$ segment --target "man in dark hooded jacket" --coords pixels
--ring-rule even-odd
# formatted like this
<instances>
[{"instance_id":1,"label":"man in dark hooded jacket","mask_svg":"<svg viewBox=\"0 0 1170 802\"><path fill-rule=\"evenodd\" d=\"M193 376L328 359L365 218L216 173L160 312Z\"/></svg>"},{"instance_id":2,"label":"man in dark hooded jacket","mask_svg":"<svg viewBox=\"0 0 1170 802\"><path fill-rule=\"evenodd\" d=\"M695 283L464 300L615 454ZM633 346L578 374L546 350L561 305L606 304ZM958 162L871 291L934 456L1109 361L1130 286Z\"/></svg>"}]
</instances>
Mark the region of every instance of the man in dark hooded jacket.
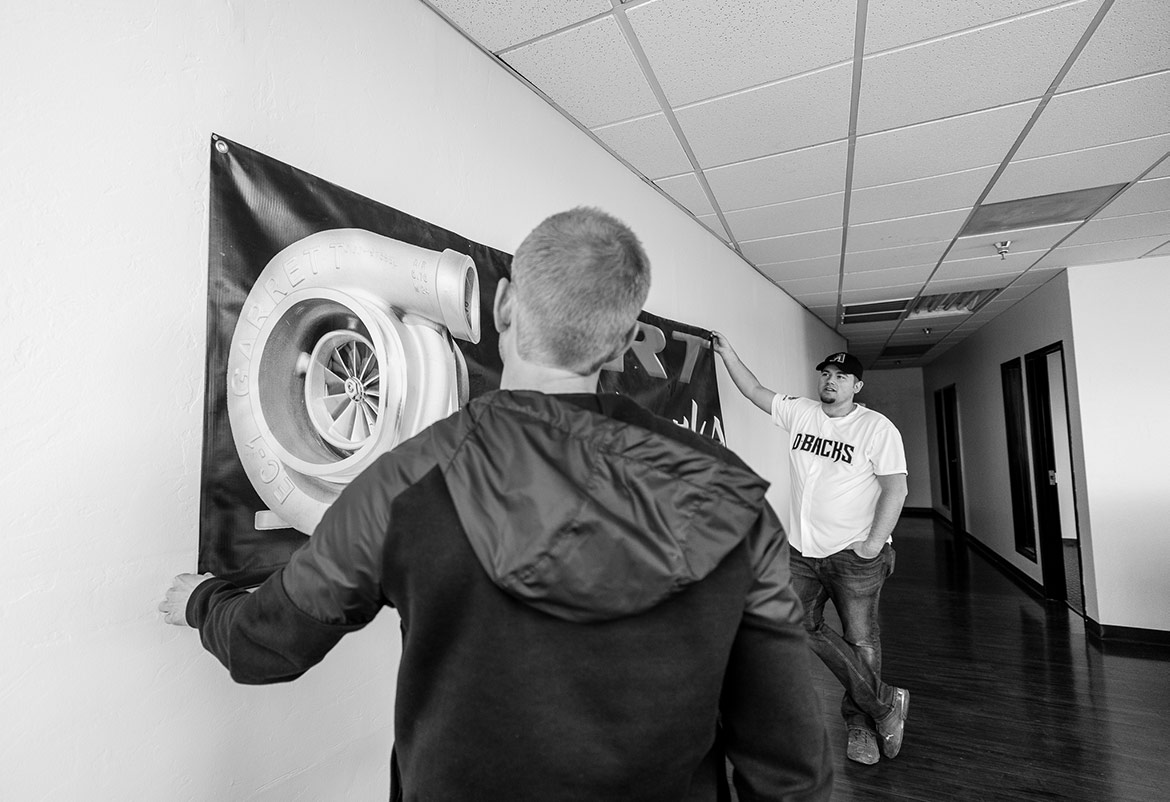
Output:
<instances>
[{"instance_id":1,"label":"man in dark hooded jacket","mask_svg":"<svg viewBox=\"0 0 1170 802\"><path fill-rule=\"evenodd\" d=\"M764 496L767 484L731 452L619 396L596 394L600 367L630 347L649 287L649 264L631 230L597 209L576 209L545 219L522 243L513 260L511 281L501 279L493 307L503 363L501 386L385 454L351 483L326 513L310 540L253 594L210 576L180 575L161 606L168 622L198 627L204 644L242 684L292 681L321 660L342 636L369 623L384 605L401 615L403 643L396 698L392 796L399 800L558 801L728 799L726 757L740 800L827 800L831 776L824 724L812 683L801 608L790 582L785 534Z\"/></svg>"}]
</instances>

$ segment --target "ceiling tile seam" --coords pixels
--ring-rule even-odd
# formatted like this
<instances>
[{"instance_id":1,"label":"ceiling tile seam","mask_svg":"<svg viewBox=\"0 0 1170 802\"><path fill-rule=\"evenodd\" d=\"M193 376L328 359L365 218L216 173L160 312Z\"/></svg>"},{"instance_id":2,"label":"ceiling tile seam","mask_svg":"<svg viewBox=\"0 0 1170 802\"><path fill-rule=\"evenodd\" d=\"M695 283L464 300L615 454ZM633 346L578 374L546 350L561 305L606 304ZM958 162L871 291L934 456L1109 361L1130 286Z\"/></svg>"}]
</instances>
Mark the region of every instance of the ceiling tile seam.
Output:
<instances>
[{"instance_id":1,"label":"ceiling tile seam","mask_svg":"<svg viewBox=\"0 0 1170 802\"><path fill-rule=\"evenodd\" d=\"M1157 251L1165 247L1170 244L1170 239L1167 239L1167 241L1155 247L1148 251L1139 258L1148 258Z\"/></svg>"},{"instance_id":2,"label":"ceiling tile seam","mask_svg":"<svg viewBox=\"0 0 1170 802\"><path fill-rule=\"evenodd\" d=\"M709 170L724 169L729 167L747 165L780 156L786 156L821 147L848 142L848 137L841 137L836 139L783 151L778 151L729 163L708 166L702 169ZM679 177L688 173L681 173L676 175L666 176L662 179ZM823 193L827 195L836 193Z\"/></svg>"},{"instance_id":3,"label":"ceiling tile seam","mask_svg":"<svg viewBox=\"0 0 1170 802\"><path fill-rule=\"evenodd\" d=\"M694 152L668 102L664 92L634 31L619 0L609 0L613 5L613 15L651 90L658 102L666 119L694 170L694 174L728 238L726 243L755 271L755 266L742 256L742 250L733 233Z\"/></svg>"},{"instance_id":4,"label":"ceiling tile seam","mask_svg":"<svg viewBox=\"0 0 1170 802\"><path fill-rule=\"evenodd\" d=\"M1065 98L1073 95L1116 85L1144 80L1166 74L1170 72L1170 67L1131 76L1104 81L1099 83L1059 92L1055 95L1058 97Z\"/></svg>"},{"instance_id":5,"label":"ceiling tile seam","mask_svg":"<svg viewBox=\"0 0 1170 802\"><path fill-rule=\"evenodd\" d=\"M660 108L653 111L636 115L628 118L595 126L590 130L601 131L632 123L639 122L651 119L662 114Z\"/></svg>"},{"instance_id":6,"label":"ceiling tile seam","mask_svg":"<svg viewBox=\"0 0 1170 802\"><path fill-rule=\"evenodd\" d=\"M700 99L683 103L673 107L677 110L684 111L700 106L717 102L752 92L805 78L832 70L841 68L852 63L852 57L801 72L765 81L761 83L739 88Z\"/></svg>"},{"instance_id":7,"label":"ceiling tile seam","mask_svg":"<svg viewBox=\"0 0 1170 802\"><path fill-rule=\"evenodd\" d=\"M588 25L613 14L613 10L603 11L589 17L553 30L524 41L508 46L494 53L501 57L532 45L548 40L565 33Z\"/></svg>"},{"instance_id":8,"label":"ceiling tile seam","mask_svg":"<svg viewBox=\"0 0 1170 802\"><path fill-rule=\"evenodd\" d=\"M977 32L1015 23L1029 18L1058 11L1064 8L1078 5L1089 0L1068 0L1060 3L1026 12L1014 16L1002 18L963 29L949 32L930 38L897 46L865 55L865 59L878 58L924 46L971 34Z\"/></svg>"},{"instance_id":9,"label":"ceiling tile seam","mask_svg":"<svg viewBox=\"0 0 1170 802\"><path fill-rule=\"evenodd\" d=\"M773 240L778 240L801 236L837 231L841 226L833 226L828 228L800 231L787 234L741 240L741 245L751 244ZM833 254L823 254L820 256L831 255ZM809 258L818 258L816 257L806 257ZM840 193L831 193L835 195Z\"/></svg>"},{"instance_id":10,"label":"ceiling tile seam","mask_svg":"<svg viewBox=\"0 0 1170 802\"><path fill-rule=\"evenodd\" d=\"M1170 213L1170 210L1164 209L1154 209L1152 210L1142 211L1108 217L1100 217L1086 218L1085 223L1092 222L1103 222L1107 221L1112 222L1129 220L1132 218L1142 217L1152 215L1165 215ZM1119 198L1121 193L1135 185L1132 182L1125 185L1123 189L1109 198L1111 203ZM1123 241L1129 239L1134 239L1151 236L1157 236L1157 234L1143 234L1136 237L1125 237L1115 240L1108 241ZM1103 207L1093 214L1098 215L1099 211L1103 211Z\"/></svg>"},{"instance_id":11,"label":"ceiling tile seam","mask_svg":"<svg viewBox=\"0 0 1170 802\"><path fill-rule=\"evenodd\" d=\"M848 249L849 219L851 202L861 87L863 76L863 60L868 8L868 0L857 0L855 20L855 32L851 90L846 168L844 179L844 194L842 206L842 224L840 257L838 275L837 298L834 330L839 332L840 323L843 319L843 295Z\"/></svg>"},{"instance_id":12,"label":"ceiling tile seam","mask_svg":"<svg viewBox=\"0 0 1170 802\"><path fill-rule=\"evenodd\" d=\"M1045 154L1037 156L1033 156L1013 161L1011 166L1022 165L1041 160L1077 154L1088 154L1094 151L1125 145L1132 145L1152 140L1163 138L1170 135L1169 131L1152 135L1102 144Z\"/></svg>"},{"instance_id":13,"label":"ceiling tile seam","mask_svg":"<svg viewBox=\"0 0 1170 802\"><path fill-rule=\"evenodd\" d=\"M911 129L959 119L965 117L974 116L1019 106L1035 103L1044 96L1040 95L982 108L958 112L931 119L867 132L859 135L859 139L865 139L876 136L904 131Z\"/></svg>"},{"instance_id":14,"label":"ceiling tile seam","mask_svg":"<svg viewBox=\"0 0 1170 802\"><path fill-rule=\"evenodd\" d=\"M896 324L886 344L893 338L907 319L910 309L924 293L959 238L957 233L963 230L988 196L1001 176L1032 130L1064 79L1096 31L1115 0L1104 0L1068 56L1000 164L972 206L970 212L940 257L934 268L923 283L922 287ZM1061 242L1077 230L1079 226L1063 238ZM1020 276L1035 264L1021 272ZM1106 201L1097 211L1110 201ZM940 342L948 337L948 332Z\"/></svg>"}]
</instances>

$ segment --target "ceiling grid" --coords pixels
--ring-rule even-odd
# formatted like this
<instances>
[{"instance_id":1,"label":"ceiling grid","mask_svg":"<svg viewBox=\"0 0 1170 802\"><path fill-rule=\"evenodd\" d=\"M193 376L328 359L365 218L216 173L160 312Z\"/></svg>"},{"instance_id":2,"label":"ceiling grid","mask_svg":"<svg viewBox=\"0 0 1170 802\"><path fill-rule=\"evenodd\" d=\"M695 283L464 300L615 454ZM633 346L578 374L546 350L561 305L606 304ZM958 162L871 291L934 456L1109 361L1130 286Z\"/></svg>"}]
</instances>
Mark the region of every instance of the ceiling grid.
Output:
<instances>
[{"instance_id":1,"label":"ceiling grid","mask_svg":"<svg viewBox=\"0 0 1170 802\"><path fill-rule=\"evenodd\" d=\"M994 3L922 3L917 0L732 0L577 0L422 0L741 256L743 260L843 335L867 367L924 365L1070 266L1170 254L1170 4L1164 0L999 0ZM907 310L929 295L996 289L1002 291L978 310L931 319L929 326L905 312L896 321L842 323L847 307L884 300L905 300Z\"/></svg>"}]
</instances>

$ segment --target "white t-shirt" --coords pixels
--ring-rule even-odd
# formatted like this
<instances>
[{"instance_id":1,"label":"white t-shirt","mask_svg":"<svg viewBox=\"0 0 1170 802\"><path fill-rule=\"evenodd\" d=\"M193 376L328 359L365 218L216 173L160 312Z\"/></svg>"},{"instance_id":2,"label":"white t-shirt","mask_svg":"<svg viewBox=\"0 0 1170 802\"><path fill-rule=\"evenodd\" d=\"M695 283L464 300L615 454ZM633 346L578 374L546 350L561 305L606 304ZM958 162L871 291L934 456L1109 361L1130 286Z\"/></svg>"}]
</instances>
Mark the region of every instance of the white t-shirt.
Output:
<instances>
[{"instance_id":1,"label":"white t-shirt","mask_svg":"<svg viewBox=\"0 0 1170 802\"><path fill-rule=\"evenodd\" d=\"M805 557L826 557L869 535L880 490L876 475L907 473L903 442L897 428L882 414L861 406L842 417L833 418L826 415L820 403L813 399L776 395L771 405L774 423L789 432L789 460L791 479L790 543Z\"/></svg>"}]
</instances>

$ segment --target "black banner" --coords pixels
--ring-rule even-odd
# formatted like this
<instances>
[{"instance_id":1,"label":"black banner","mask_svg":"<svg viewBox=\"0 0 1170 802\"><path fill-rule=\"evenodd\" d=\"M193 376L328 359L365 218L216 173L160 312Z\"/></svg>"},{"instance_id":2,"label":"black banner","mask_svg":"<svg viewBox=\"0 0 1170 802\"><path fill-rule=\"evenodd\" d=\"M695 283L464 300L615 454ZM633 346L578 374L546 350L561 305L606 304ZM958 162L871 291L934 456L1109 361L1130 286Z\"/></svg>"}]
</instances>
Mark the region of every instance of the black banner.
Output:
<instances>
[{"instance_id":1,"label":"black banner","mask_svg":"<svg viewBox=\"0 0 1170 802\"><path fill-rule=\"evenodd\" d=\"M509 276L511 256L356 194L218 136L211 137L208 332L198 569L244 584L256 584L285 563L341 487L379 453L473 397L499 387L501 367L491 312L498 279ZM643 312L638 340L621 362L602 370L601 391L622 393L681 425L724 442L710 332Z\"/></svg>"}]
</instances>

